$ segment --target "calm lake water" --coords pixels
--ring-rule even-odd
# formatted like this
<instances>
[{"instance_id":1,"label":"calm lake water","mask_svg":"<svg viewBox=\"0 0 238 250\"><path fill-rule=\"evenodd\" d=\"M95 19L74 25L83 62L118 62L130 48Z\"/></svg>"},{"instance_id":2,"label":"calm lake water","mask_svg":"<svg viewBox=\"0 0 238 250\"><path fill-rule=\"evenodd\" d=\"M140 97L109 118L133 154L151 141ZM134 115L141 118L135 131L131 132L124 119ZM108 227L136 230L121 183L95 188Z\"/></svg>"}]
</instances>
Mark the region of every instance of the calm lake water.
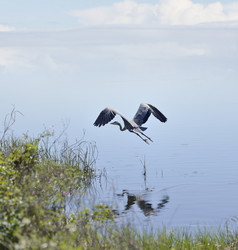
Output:
<instances>
[{"instance_id":1,"label":"calm lake water","mask_svg":"<svg viewBox=\"0 0 238 250\"><path fill-rule=\"evenodd\" d=\"M84 205L89 206L95 203L103 203L114 208L119 217L119 223L130 223L140 230L161 228L165 225L170 228L179 227L195 229L199 226L218 228L228 222L233 227L237 227L238 205L237 193L238 189L238 150L237 135L235 131L237 124L237 120L225 123L220 120L219 115L212 117L210 121L197 123L196 115L185 119L189 122L180 123L168 117L168 122L164 124L159 123L153 116L150 119L146 133L155 141L148 145L134 135L127 132L121 132L117 127L109 125L99 129L95 128L99 134L98 138L104 139L97 144L99 154L96 165L97 170L102 172L102 176L96 180L93 186L85 196Z\"/></svg>"}]
</instances>

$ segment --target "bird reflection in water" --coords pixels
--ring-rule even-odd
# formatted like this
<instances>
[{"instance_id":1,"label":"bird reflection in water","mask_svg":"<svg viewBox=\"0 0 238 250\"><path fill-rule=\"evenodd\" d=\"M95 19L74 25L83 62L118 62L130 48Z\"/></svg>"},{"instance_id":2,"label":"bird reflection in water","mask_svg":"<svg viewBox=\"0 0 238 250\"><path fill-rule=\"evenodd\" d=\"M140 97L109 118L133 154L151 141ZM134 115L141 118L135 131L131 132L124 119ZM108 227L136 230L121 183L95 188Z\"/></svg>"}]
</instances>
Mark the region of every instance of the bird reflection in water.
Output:
<instances>
[{"instance_id":1,"label":"bird reflection in water","mask_svg":"<svg viewBox=\"0 0 238 250\"><path fill-rule=\"evenodd\" d=\"M138 206L142 211L145 216L157 215L165 206L169 201L169 197L168 195L164 195L157 205L157 206L153 208L151 203L145 200L144 195L135 195L125 190L123 190L122 194L118 194L118 196L124 196L126 193L127 197L127 203L125 207L124 212L125 212L131 209L134 204L138 205Z\"/></svg>"}]
</instances>

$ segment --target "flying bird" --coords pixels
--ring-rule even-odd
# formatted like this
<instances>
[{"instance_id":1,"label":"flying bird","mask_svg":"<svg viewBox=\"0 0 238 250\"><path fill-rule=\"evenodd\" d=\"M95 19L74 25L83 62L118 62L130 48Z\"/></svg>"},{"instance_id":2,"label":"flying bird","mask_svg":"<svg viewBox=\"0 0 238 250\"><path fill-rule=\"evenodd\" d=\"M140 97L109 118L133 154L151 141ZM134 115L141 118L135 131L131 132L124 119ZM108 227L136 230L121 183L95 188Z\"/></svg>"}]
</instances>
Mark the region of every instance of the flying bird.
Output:
<instances>
[{"instance_id":1,"label":"flying bird","mask_svg":"<svg viewBox=\"0 0 238 250\"><path fill-rule=\"evenodd\" d=\"M99 126L97 127L103 126L111 121L117 115L121 116L122 119L124 123L124 127L122 127L122 126L119 122L115 121L109 124L115 125L118 125L121 131L123 131L127 130L135 134L148 144L149 144L147 138L153 143L152 139L143 133L143 132L148 128L140 126L143 124L147 121L151 114L151 113L159 120L163 123L167 121L167 118L155 107L150 104L142 103L141 103L132 121L127 119L120 113L115 109L111 107L108 107L102 110L101 112L94 123L94 126ZM142 136L146 137L147 139L144 138Z\"/></svg>"}]
</instances>

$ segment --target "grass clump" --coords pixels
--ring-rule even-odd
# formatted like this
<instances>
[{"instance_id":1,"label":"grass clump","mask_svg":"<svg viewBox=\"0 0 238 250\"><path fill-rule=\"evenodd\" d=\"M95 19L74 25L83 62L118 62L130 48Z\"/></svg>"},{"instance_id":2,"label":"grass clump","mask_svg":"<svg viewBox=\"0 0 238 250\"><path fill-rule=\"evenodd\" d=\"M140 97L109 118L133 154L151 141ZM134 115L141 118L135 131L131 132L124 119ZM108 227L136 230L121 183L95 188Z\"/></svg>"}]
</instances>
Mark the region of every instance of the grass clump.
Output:
<instances>
[{"instance_id":1,"label":"grass clump","mask_svg":"<svg viewBox=\"0 0 238 250\"><path fill-rule=\"evenodd\" d=\"M51 135L45 132L37 138L31 138L25 135L21 138L10 137L1 139L0 144L0 244L0 248L11 248L19 243L21 239L34 238L46 241L52 238L57 231L61 231L68 230L68 226L72 218L67 213L67 201L73 198L74 193L82 193L86 186L90 184L95 175L95 172L92 165L94 163L87 156L90 146L83 142L78 142L72 146L69 146L68 142L64 141L63 146L58 152L50 150L46 142ZM86 149L82 149L86 145Z\"/></svg>"},{"instance_id":2,"label":"grass clump","mask_svg":"<svg viewBox=\"0 0 238 250\"><path fill-rule=\"evenodd\" d=\"M58 240L59 236L71 232L76 220L75 218L85 217L89 211L84 211L77 215L71 214L67 203L74 198L74 194L79 194L83 192L88 185L90 185L95 175L95 171L93 166L95 159L95 148L92 144L82 141L78 141L71 145L65 139L61 144L58 138L54 138L53 133L46 131L36 138L32 138L27 135L17 138L12 135L10 136L5 131L0 141L0 245L0 249L8 249L17 248L21 249L34 247L37 248L51 244L55 245L53 238Z\"/></svg>"}]
</instances>

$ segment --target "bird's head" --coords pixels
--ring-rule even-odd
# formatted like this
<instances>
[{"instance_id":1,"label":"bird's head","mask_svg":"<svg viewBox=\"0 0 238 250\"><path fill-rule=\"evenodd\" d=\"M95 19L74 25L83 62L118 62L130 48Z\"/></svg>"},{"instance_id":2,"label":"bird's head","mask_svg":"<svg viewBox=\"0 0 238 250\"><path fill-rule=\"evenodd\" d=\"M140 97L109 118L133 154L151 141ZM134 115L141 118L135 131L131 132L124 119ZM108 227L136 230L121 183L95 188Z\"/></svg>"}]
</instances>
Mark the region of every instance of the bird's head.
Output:
<instances>
[{"instance_id":1,"label":"bird's head","mask_svg":"<svg viewBox=\"0 0 238 250\"><path fill-rule=\"evenodd\" d=\"M110 123L112 125L119 125L119 122L115 121Z\"/></svg>"}]
</instances>

